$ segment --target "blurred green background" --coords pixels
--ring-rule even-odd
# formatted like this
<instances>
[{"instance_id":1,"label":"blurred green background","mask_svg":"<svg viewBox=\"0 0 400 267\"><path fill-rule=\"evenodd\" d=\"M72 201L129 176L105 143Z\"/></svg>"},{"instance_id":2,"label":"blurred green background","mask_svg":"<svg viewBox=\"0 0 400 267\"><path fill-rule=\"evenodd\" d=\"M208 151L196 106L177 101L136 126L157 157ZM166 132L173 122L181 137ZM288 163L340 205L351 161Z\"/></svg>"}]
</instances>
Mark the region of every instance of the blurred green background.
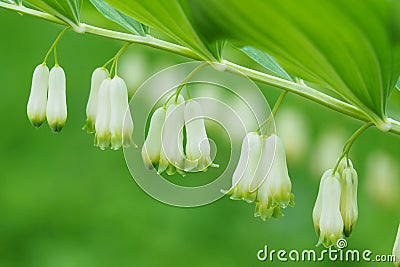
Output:
<instances>
[{"instance_id":1,"label":"blurred green background","mask_svg":"<svg viewBox=\"0 0 400 267\"><path fill-rule=\"evenodd\" d=\"M34 67L41 62L47 50L62 27L45 21L0 9L0 71L2 95L0 99L0 151L0 266L48 267L133 266L250 266L262 265L279 266L280 262L258 262L256 252L267 244L270 249L313 249L317 241L312 222L311 214L322 172L333 165L345 141L361 123L296 96L289 94L278 113L277 126L287 147L289 169L297 206L284 210L285 217L265 222L253 217L254 205L223 198L215 203L199 208L176 208L160 203L144 193L135 183L126 167L122 151L101 151L93 146L93 137L80 130L85 120L85 110L92 70L111 57L122 46L120 42L99 37L68 32L58 46L59 60L67 75L68 122L61 134L53 134L46 124L36 130L30 124L26 115L26 106ZM359 220L348 242L351 249L370 249L375 254L390 254L392 249L399 221L400 172L399 168L400 144L398 136L383 133L371 128L358 139L350 155L359 174ZM121 73L133 90L150 76L166 67L186 61L184 58L133 44L123 58L125 71ZM98 16L86 3L83 21L112 28L116 27ZM228 49L227 56L233 60L257 67L240 53ZM276 100L280 90L260 85L271 105ZM391 115L400 114L400 96L396 91L392 98ZM392 263L351 263L339 263L348 266L392 266ZM338 263L328 262L306 264L332 266ZM304 265L304 263L285 263L285 265ZM227 148L219 147L219 154Z\"/></svg>"}]
</instances>

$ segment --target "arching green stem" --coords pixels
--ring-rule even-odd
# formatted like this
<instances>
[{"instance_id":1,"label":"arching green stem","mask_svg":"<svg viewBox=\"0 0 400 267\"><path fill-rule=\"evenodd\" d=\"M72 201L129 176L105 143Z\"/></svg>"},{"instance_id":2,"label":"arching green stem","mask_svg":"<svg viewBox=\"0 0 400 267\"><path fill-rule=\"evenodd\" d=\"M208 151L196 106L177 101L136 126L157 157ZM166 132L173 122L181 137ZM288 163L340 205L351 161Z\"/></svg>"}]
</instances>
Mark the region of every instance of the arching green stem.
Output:
<instances>
[{"instance_id":1,"label":"arching green stem","mask_svg":"<svg viewBox=\"0 0 400 267\"><path fill-rule=\"evenodd\" d=\"M348 155L351 148L356 139L367 129L373 125L374 125L372 122L368 122L361 127L355 132L353 134L348 140L345 145L343 149L343 152L341 156L338 160L334 168L333 173L334 174L335 174L337 170L342 159L346 157L348 158Z\"/></svg>"},{"instance_id":2,"label":"arching green stem","mask_svg":"<svg viewBox=\"0 0 400 267\"><path fill-rule=\"evenodd\" d=\"M261 129L266 125L266 132L268 132L268 128L269 130L271 125L270 125L278 110L283 100L288 93L288 91L283 91L279 96L268 118L260 125L256 131L258 133L260 133Z\"/></svg>"},{"instance_id":3,"label":"arching green stem","mask_svg":"<svg viewBox=\"0 0 400 267\"><path fill-rule=\"evenodd\" d=\"M56 49L55 48L60 40L61 40L62 37L65 33L70 27L69 26L67 27L62 31L60 33L55 40L49 49L45 56L44 61L43 59L43 64L46 64L48 58L52 51ZM56 59L56 56L55 57Z\"/></svg>"},{"instance_id":4,"label":"arching green stem","mask_svg":"<svg viewBox=\"0 0 400 267\"><path fill-rule=\"evenodd\" d=\"M182 82L178 87L175 94L175 102L179 101L178 100L179 95L184 86L187 85L187 84L194 76L196 74L206 66L209 64L206 62L203 63L195 68L193 71L188 74L188 75Z\"/></svg>"},{"instance_id":5,"label":"arching green stem","mask_svg":"<svg viewBox=\"0 0 400 267\"><path fill-rule=\"evenodd\" d=\"M113 63L112 64L109 75L109 77L113 77L112 76L113 70L116 77L117 75L118 77L118 61L120 57L123 53L131 44L132 43L126 43L126 44L122 46L115 56L111 59ZM115 68L115 72L114 70Z\"/></svg>"},{"instance_id":6,"label":"arching green stem","mask_svg":"<svg viewBox=\"0 0 400 267\"><path fill-rule=\"evenodd\" d=\"M237 74L246 76L250 79L268 85L288 91L313 101L341 113L360 120L367 122L372 120L361 109L353 105L330 96L306 85L293 82L261 72L224 60L222 63L226 65L226 71ZM204 58L196 52L186 47L162 40L149 35L145 36L140 36L106 29L82 23L79 25L85 30L79 33L87 33L122 41L144 45L179 55L196 60L204 60ZM7 3L0 1L0 7L47 20L59 24L68 26L65 22L54 16L46 13L22 6ZM400 122L390 118L391 124L390 132L400 135Z\"/></svg>"}]
</instances>

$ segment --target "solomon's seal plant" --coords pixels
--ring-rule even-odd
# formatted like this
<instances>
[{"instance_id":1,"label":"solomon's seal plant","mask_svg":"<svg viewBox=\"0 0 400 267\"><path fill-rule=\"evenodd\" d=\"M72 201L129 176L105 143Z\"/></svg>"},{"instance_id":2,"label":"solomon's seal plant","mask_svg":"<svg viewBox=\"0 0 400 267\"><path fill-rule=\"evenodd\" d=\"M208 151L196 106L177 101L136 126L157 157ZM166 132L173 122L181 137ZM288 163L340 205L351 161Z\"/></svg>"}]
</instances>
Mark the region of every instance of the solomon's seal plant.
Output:
<instances>
[{"instance_id":1,"label":"solomon's seal plant","mask_svg":"<svg viewBox=\"0 0 400 267\"><path fill-rule=\"evenodd\" d=\"M359 177L349 158L350 149L359 135L373 125L382 131L400 135L400 123L388 113L389 101L395 88L400 86L400 0L384 0L344 1L340 0L314 1L253 0L247 1L233 0L229 2L209 0L195 1L89 0L104 17L122 26L127 32L119 32L83 23L80 18L81 0L31 0L14 2L1 0L0 7L41 18L65 26L48 51L43 62L34 71L27 109L28 118L35 127L39 127L46 119L52 130L58 132L63 128L67 117L65 73L58 63L57 46L66 30L72 30L79 34L92 34L126 42L115 56L93 72L86 112L87 120L83 128L89 133L94 133L95 145L103 149L132 145L133 121L128 105L128 89L122 77L118 76L118 60L130 43L141 44L204 62L187 77L161 106L157 107L151 117L147 137L141 150L144 164L149 169L155 168L161 173L184 175L188 172L203 172L216 165L212 159L203 113L206 108L190 96L189 82L193 74L200 71L206 65L218 66L216 70L245 76L252 80L284 90L271 113L275 115L286 94L293 93L363 122L362 126L348 140L336 164L322 175L312 216L319 239L317 243L327 247L335 246L337 241L353 232L358 217L357 190ZM225 192L232 198L255 203L255 215L264 220L280 216L282 208L294 205L291 181L289 175L283 143L273 128L270 117L257 129L249 130L243 139L240 158L232 175L232 187ZM223 57L224 48L228 41L262 66L263 72L230 61ZM151 27L169 37L170 43L150 34ZM50 72L47 63L50 53L54 54L55 65ZM180 92L185 86L188 96L186 101ZM393 253L399 255L398 236ZM320 15L318 20L309 20L316 14Z\"/></svg>"}]
</instances>

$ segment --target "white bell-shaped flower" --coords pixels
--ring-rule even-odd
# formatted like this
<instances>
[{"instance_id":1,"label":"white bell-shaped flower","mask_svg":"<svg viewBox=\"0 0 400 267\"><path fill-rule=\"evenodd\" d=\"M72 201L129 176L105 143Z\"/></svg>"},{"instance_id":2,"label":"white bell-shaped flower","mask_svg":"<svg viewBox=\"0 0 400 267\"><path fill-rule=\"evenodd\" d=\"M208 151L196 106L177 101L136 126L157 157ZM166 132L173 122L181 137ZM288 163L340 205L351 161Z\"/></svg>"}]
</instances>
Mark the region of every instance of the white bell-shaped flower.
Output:
<instances>
[{"instance_id":1,"label":"white bell-shaped flower","mask_svg":"<svg viewBox=\"0 0 400 267\"><path fill-rule=\"evenodd\" d=\"M319 188L315 204L313 210L313 214L312 214L314 226L317 234L319 237L320 233L320 221L322 210L322 197L324 185L325 181L329 178L332 177L332 169L329 169L323 174L320 181Z\"/></svg>"},{"instance_id":2,"label":"white bell-shaped flower","mask_svg":"<svg viewBox=\"0 0 400 267\"><path fill-rule=\"evenodd\" d=\"M186 131L186 137L187 141L186 146L186 152L185 171L205 171L212 163L210 155L210 144L207 136L206 129L204 124L203 113L202 109L200 105L197 101L193 100L188 100L185 106L184 115Z\"/></svg>"},{"instance_id":3,"label":"white bell-shaped flower","mask_svg":"<svg viewBox=\"0 0 400 267\"><path fill-rule=\"evenodd\" d=\"M128 94L127 87L123 79L117 76L115 76L110 83L110 126L109 124L111 135L111 148L115 150L119 149L123 143L123 138L124 126L126 127L125 132L127 138L132 138L133 126L132 119L130 115L129 107L128 102Z\"/></svg>"},{"instance_id":4,"label":"white bell-shaped flower","mask_svg":"<svg viewBox=\"0 0 400 267\"><path fill-rule=\"evenodd\" d=\"M268 139L266 136L262 136L262 142L260 162L257 168L253 179L250 185L250 192L257 192L256 200L256 204L254 216L259 216L264 221L268 219L273 215L277 216L281 213L279 207L272 206L272 202L271 195L269 191L268 183L265 182L271 170L272 163L274 159L275 151L275 145L272 139Z\"/></svg>"},{"instance_id":5,"label":"white bell-shaped flower","mask_svg":"<svg viewBox=\"0 0 400 267\"><path fill-rule=\"evenodd\" d=\"M316 245L322 244L326 247L337 246L337 241L343 237L343 229L344 225L342 217L340 211L340 206L341 186L339 180L338 174L337 173L328 177L327 177L323 183L323 186L321 194L322 200L321 213L319 223L319 231L320 231L318 244Z\"/></svg>"},{"instance_id":6,"label":"white bell-shaped flower","mask_svg":"<svg viewBox=\"0 0 400 267\"><path fill-rule=\"evenodd\" d=\"M350 235L358 217L357 193L358 181L358 177L357 173L353 167L349 166L344 168L340 175L341 190L340 209L342 217L344 224L344 233L346 237L350 236Z\"/></svg>"},{"instance_id":7,"label":"white bell-shaped flower","mask_svg":"<svg viewBox=\"0 0 400 267\"><path fill-rule=\"evenodd\" d=\"M154 113L151 118L150 124L147 137L142 148L142 157L145 165L148 169L152 169L155 165L159 163L162 146L161 141L162 130L165 119L166 113L166 109L163 107L159 107Z\"/></svg>"},{"instance_id":8,"label":"white bell-shaped flower","mask_svg":"<svg viewBox=\"0 0 400 267\"><path fill-rule=\"evenodd\" d=\"M124 120L122 134L122 143L123 147L128 147L132 145L136 147L138 146L134 143L132 135L133 135L134 127L133 120L130 112L129 105L126 111L124 116Z\"/></svg>"},{"instance_id":9,"label":"white bell-shaped flower","mask_svg":"<svg viewBox=\"0 0 400 267\"><path fill-rule=\"evenodd\" d=\"M257 172L261 174L256 176L262 184L254 183L257 179L254 179L251 188L259 186L257 193L257 201L256 205L255 216L259 216L264 220L272 216L276 218L280 215L282 215L281 208L285 208L288 206L294 206L294 196L291 190L291 181L288 172L286 161L286 155L284 145L280 138L277 135L273 134L266 139L263 149L260 163ZM263 176L267 176L262 181Z\"/></svg>"},{"instance_id":10,"label":"white bell-shaped flower","mask_svg":"<svg viewBox=\"0 0 400 267\"><path fill-rule=\"evenodd\" d=\"M46 118L46 113L47 97L49 78L49 69L44 63L37 66L34 71L33 76L30 94L27 106L27 114L29 119L33 126L38 127L43 123Z\"/></svg>"},{"instance_id":11,"label":"white bell-shaped flower","mask_svg":"<svg viewBox=\"0 0 400 267\"><path fill-rule=\"evenodd\" d=\"M98 101L98 95L100 86L103 81L109 76L109 71L105 68L101 67L95 69L92 74L91 81L91 87L89 97L87 104L86 111L87 119L85 124L83 128L85 130L89 133L94 133L95 131L95 124L97 111Z\"/></svg>"},{"instance_id":12,"label":"white bell-shaped flower","mask_svg":"<svg viewBox=\"0 0 400 267\"><path fill-rule=\"evenodd\" d=\"M262 137L258 133L254 132L249 132L245 137L242 142L241 152L238 164L233 174L232 179L232 186L230 190L222 192L227 194L231 194L231 199L238 200L244 200L248 202L253 202L256 197L256 192L250 192L250 186L255 175L258 166L260 162L262 142Z\"/></svg>"},{"instance_id":13,"label":"white bell-shaped flower","mask_svg":"<svg viewBox=\"0 0 400 267\"><path fill-rule=\"evenodd\" d=\"M107 77L101 84L99 89L97 111L95 125L95 129L96 131L95 136L95 140L94 144L104 150L110 146L111 137L110 126L110 119L111 113L110 108L110 87L111 79Z\"/></svg>"},{"instance_id":14,"label":"white bell-shaped flower","mask_svg":"<svg viewBox=\"0 0 400 267\"><path fill-rule=\"evenodd\" d=\"M293 194L291 191L292 186L288 171L286 160L286 156L284 144L281 140L277 135L274 134L270 136L269 135L268 140L270 144L269 147L275 146L275 150L274 157L270 171L265 182L269 187L269 192L271 196L274 205L278 205L284 208L290 205L293 205Z\"/></svg>"},{"instance_id":15,"label":"white bell-shaped flower","mask_svg":"<svg viewBox=\"0 0 400 267\"><path fill-rule=\"evenodd\" d=\"M67 117L66 89L66 80L64 70L59 66L57 65L51 69L49 76L49 84L47 106L46 111L46 115L48 123L51 128L54 132L60 132L63 127L64 127Z\"/></svg>"},{"instance_id":16,"label":"white bell-shaped flower","mask_svg":"<svg viewBox=\"0 0 400 267\"><path fill-rule=\"evenodd\" d=\"M395 256L395 261L394 263L396 267L400 267L400 225L399 225L395 241L393 249L392 255Z\"/></svg>"},{"instance_id":17,"label":"white bell-shaped flower","mask_svg":"<svg viewBox=\"0 0 400 267\"><path fill-rule=\"evenodd\" d=\"M160 154L160 160L158 169L158 173L163 173L161 172L166 171L169 176L177 172L184 175L184 160L183 139L184 117L184 99L180 94L176 102L174 98L168 103L166 113L164 126L162 132L162 150Z\"/></svg>"}]
</instances>

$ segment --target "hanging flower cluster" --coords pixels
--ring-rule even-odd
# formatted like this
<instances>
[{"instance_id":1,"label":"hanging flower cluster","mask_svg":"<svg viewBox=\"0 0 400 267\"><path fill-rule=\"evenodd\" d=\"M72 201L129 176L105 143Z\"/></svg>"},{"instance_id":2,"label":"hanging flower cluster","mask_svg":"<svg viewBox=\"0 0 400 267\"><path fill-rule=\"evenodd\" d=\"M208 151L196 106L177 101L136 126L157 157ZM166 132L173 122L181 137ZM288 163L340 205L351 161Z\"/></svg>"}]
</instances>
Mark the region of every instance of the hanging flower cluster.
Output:
<instances>
[{"instance_id":1,"label":"hanging flower cluster","mask_svg":"<svg viewBox=\"0 0 400 267\"><path fill-rule=\"evenodd\" d=\"M357 174L351 162L348 158L344 158L339 163L335 170L331 169L327 170L323 175L320 182L319 190L313 212L313 220L317 235L320 237L317 245L323 244L325 247L336 246L339 239L343 238L343 235L349 237L358 218L357 196L358 178Z\"/></svg>"},{"instance_id":2,"label":"hanging flower cluster","mask_svg":"<svg viewBox=\"0 0 400 267\"><path fill-rule=\"evenodd\" d=\"M280 209L289 206L294 206L294 195L291 191L291 181L288 172L286 161L286 156L284 146L280 138L275 133L269 136L261 135L256 132L250 132L245 137L242 143L241 155L236 169L232 178L232 186L230 190L223 192L231 195L231 199L238 200L244 200L249 203L256 202L255 212L254 216L259 216L262 220L266 220L272 217L276 218L280 215L283 215Z\"/></svg>"},{"instance_id":3,"label":"hanging flower cluster","mask_svg":"<svg viewBox=\"0 0 400 267\"><path fill-rule=\"evenodd\" d=\"M167 100L162 107L157 108L152 115L147 136L141 151L145 166L149 169L157 168L159 174L166 172L169 176L177 173L184 175L188 172L206 171L210 167L217 167L211 156L211 151L203 116L203 110L199 102L190 98L185 100L180 93L185 83L180 86ZM287 166L285 149L280 137L267 127L267 134L261 134L261 127L255 132L247 133L242 142L240 158L232 177L232 187L223 193L230 195L231 199L255 203L254 215L265 221L271 217L278 218L282 213L282 209L294 205L294 196ZM87 119L83 129L90 133L95 133L94 144L103 150L110 148L116 150L124 146L134 145L132 137L134 127L128 104L128 90L125 82L117 73L118 59L129 44L125 44L115 56L102 67L97 68L92 72L90 93L86 109ZM327 247L336 246L341 238L350 236L358 218L357 194L358 176L348 155L353 142L363 131L373 124L367 123L353 134L345 146L342 155L334 168L328 170L322 175L312 216L316 232L319 238L317 245L321 244ZM64 126L67 118L66 89L66 80L64 70L59 66L56 53L56 45L65 31L63 31L57 38L46 55L43 63L34 69L31 90L26 111L33 126L38 127L47 119L49 125L54 132L60 132ZM265 123L270 126L271 121L287 92L283 92L277 101L270 117ZM52 51L54 51L55 65L50 71L45 62ZM399 237L399 232L392 252L400 258ZM205 65L203 64L191 73L185 81ZM105 67L112 62L110 71Z\"/></svg>"},{"instance_id":4,"label":"hanging flower cluster","mask_svg":"<svg viewBox=\"0 0 400 267\"><path fill-rule=\"evenodd\" d=\"M129 146L134 144L132 137L134 127L131 115L129 110L128 97L128 92L127 87L123 79L117 76L111 79L106 68L102 67L94 70L92 75L91 88L86 110L87 119L83 129L90 133L95 133L95 139L94 144L104 151L109 147L114 150L117 150L123 146Z\"/></svg>"},{"instance_id":5,"label":"hanging flower cluster","mask_svg":"<svg viewBox=\"0 0 400 267\"><path fill-rule=\"evenodd\" d=\"M94 144L104 150L109 147L116 150L124 146L129 146L133 144L132 136L134 127L128 104L128 90L124 80L117 75L117 63L119 58L123 52L128 47L129 43L121 48L116 55L102 67L95 69L92 75L90 93L86 109L87 119L83 129L90 133L95 133L95 139ZM28 118L35 127L38 127L47 119L49 125L54 132L60 132L64 126L67 118L66 89L66 82L64 70L59 66L56 51L56 47L61 38L68 29L68 27L61 32L52 45L46 55L43 63L36 67L33 76L31 90L27 106L27 110ZM46 62L52 51L54 55L55 65L49 72ZM110 73L105 67L112 62ZM111 75L114 69L115 76L111 79Z\"/></svg>"},{"instance_id":6,"label":"hanging flower cluster","mask_svg":"<svg viewBox=\"0 0 400 267\"><path fill-rule=\"evenodd\" d=\"M67 118L66 89L66 82L64 70L57 64L52 68L50 72L46 64L42 63L35 68L33 75L31 90L27 106L27 115L33 126L37 127L41 126L46 119L51 129L55 132L60 132L64 126Z\"/></svg>"},{"instance_id":7,"label":"hanging flower cluster","mask_svg":"<svg viewBox=\"0 0 400 267\"><path fill-rule=\"evenodd\" d=\"M186 103L184 99L180 94L174 95L164 106L157 109L154 113L151 119L148 134L142 149L142 156L144 163L149 170L158 164L158 173L166 172L169 176L177 172L184 176L186 172L206 171L210 166L214 167L218 165L213 164L210 154L210 144L207 135L203 117L203 112L201 106L196 100L189 99ZM184 142L184 129L186 132L186 145L185 149L183 148Z\"/></svg>"}]
</instances>

